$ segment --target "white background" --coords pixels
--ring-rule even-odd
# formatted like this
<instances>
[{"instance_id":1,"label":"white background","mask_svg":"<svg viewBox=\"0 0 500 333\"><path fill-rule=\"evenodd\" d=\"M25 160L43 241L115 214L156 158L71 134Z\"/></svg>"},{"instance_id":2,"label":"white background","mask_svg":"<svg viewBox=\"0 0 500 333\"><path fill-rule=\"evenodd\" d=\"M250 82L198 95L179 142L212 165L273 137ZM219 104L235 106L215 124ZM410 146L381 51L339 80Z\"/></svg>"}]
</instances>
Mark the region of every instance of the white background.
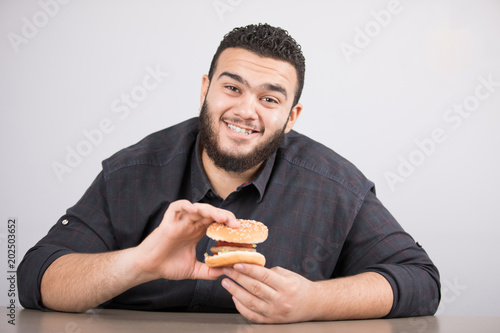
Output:
<instances>
[{"instance_id":1,"label":"white background","mask_svg":"<svg viewBox=\"0 0 500 333\"><path fill-rule=\"evenodd\" d=\"M9 217L17 217L16 243L18 264L28 249L40 239L64 212L78 200L100 170L100 162L118 150L136 142L148 134L198 114L201 76L207 73L212 56L223 35L236 26L264 22L283 27L301 44L307 60L306 82L302 99L304 109L295 129L327 145L357 165L377 185L377 194L408 232L423 245L441 272L443 297L438 315L500 315L500 289L498 285L499 224L500 214L498 209L500 121L500 2L495 0L457 1L310 1L282 0L112 1L0 0L0 142L1 148L0 185L0 305L8 305L7 260L7 222ZM165 73L150 92L141 88L149 69ZM83 132L94 133L102 121L109 121L108 133L95 136L91 145ZM125 117L122 95L135 94L137 103ZM78 149L87 155L67 166L68 151ZM53 169L56 163L67 167L62 175ZM436 142L430 143L433 131L440 133ZM481 81L493 81L487 87ZM120 105L122 112L113 112Z\"/></svg>"}]
</instances>

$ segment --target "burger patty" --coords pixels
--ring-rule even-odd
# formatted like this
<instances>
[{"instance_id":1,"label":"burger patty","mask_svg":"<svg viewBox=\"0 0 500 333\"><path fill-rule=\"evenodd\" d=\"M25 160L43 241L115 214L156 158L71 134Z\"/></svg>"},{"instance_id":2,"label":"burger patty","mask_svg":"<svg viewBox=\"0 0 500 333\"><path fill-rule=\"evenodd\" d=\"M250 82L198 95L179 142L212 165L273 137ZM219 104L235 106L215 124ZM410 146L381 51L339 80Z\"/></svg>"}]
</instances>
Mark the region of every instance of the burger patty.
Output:
<instances>
[{"instance_id":1,"label":"burger patty","mask_svg":"<svg viewBox=\"0 0 500 333\"><path fill-rule=\"evenodd\" d=\"M241 251L252 252L256 252L256 249L254 248L239 247L229 246L217 246L215 247L211 247L210 251L214 254L217 253L222 252Z\"/></svg>"}]
</instances>

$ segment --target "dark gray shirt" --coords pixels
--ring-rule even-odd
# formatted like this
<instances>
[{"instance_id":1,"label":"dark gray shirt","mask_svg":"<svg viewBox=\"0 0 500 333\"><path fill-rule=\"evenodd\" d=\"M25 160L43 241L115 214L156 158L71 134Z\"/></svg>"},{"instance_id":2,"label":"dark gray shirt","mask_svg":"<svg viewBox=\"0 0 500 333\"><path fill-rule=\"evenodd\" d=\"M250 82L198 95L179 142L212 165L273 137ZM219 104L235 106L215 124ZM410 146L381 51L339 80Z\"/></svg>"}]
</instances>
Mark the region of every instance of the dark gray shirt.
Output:
<instances>
[{"instance_id":1,"label":"dark gray shirt","mask_svg":"<svg viewBox=\"0 0 500 333\"><path fill-rule=\"evenodd\" d=\"M294 131L287 134L277 153L270 158L251 182L242 185L224 200L214 193L206 176L200 160L198 136L198 119L194 118L151 135L134 145L119 152L103 162L103 169L83 196L25 256L17 271L21 305L28 308L44 309L40 295L40 282L45 269L58 257L72 252L97 253L128 248L138 245L161 221L164 213L170 203L179 199L186 199L192 202L204 202L232 211L236 217L261 221L269 227L269 238L257 248L267 259L266 267L280 266L298 273L314 281L352 275L369 271L381 273L390 283L394 292L394 305L388 317L424 315L432 314L436 311L440 297L439 273L425 251L407 234L375 196L374 185L353 165L330 149ZM220 281L191 280L173 281L160 279L137 286L106 302L102 307L148 310L177 311L236 311L230 295L221 285ZM201 261L214 243L205 236L197 246L197 258Z\"/></svg>"}]
</instances>

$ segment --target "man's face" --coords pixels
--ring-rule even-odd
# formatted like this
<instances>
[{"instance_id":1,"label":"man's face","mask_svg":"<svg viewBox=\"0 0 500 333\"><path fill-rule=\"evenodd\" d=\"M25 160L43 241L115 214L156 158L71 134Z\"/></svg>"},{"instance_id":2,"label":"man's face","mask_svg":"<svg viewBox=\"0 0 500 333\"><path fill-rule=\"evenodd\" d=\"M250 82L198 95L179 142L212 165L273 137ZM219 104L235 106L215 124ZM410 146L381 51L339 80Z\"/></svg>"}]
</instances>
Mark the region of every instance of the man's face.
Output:
<instances>
[{"instance_id":1,"label":"man's face","mask_svg":"<svg viewBox=\"0 0 500 333\"><path fill-rule=\"evenodd\" d=\"M292 105L297 85L297 77L295 68L287 62L261 57L249 51L239 48L230 48L223 51L220 56L211 83L207 76L203 76L202 92L201 97L202 109L200 113L201 137L205 151L217 167L233 172L240 173L259 165L269 157L279 146L285 133L289 132L293 126L302 108L300 104Z\"/></svg>"}]
</instances>

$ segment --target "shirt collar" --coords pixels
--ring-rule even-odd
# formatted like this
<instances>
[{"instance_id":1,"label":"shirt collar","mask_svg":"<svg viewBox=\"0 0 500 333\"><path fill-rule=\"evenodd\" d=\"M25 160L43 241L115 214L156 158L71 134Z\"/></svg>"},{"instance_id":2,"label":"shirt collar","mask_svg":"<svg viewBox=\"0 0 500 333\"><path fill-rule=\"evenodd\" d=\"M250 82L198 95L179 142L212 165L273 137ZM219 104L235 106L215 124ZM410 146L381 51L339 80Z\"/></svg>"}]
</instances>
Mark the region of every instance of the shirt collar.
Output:
<instances>
[{"instance_id":1,"label":"shirt collar","mask_svg":"<svg viewBox=\"0 0 500 333\"><path fill-rule=\"evenodd\" d=\"M269 181L272 171L276 157L276 151L265 163L255 178L251 182L256 188L259 192L259 198L257 202L260 203L263 199L267 185Z\"/></svg>"},{"instance_id":2,"label":"shirt collar","mask_svg":"<svg viewBox=\"0 0 500 333\"><path fill-rule=\"evenodd\" d=\"M192 195L192 202L197 202L204 198L207 194L210 191L214 192L209 181L202 164L200 151L200 136L198 135L196 140L195 147L193 151L194 157L193 155L191 166ZM247 183L243 184L238 188L250 186L254 186L259 192L259 198L257 203L260 203L263 199L267 185L269 181L276 157L276 153L274 153L265 163L254 179Z\"/></svg>"}]
</instances>

